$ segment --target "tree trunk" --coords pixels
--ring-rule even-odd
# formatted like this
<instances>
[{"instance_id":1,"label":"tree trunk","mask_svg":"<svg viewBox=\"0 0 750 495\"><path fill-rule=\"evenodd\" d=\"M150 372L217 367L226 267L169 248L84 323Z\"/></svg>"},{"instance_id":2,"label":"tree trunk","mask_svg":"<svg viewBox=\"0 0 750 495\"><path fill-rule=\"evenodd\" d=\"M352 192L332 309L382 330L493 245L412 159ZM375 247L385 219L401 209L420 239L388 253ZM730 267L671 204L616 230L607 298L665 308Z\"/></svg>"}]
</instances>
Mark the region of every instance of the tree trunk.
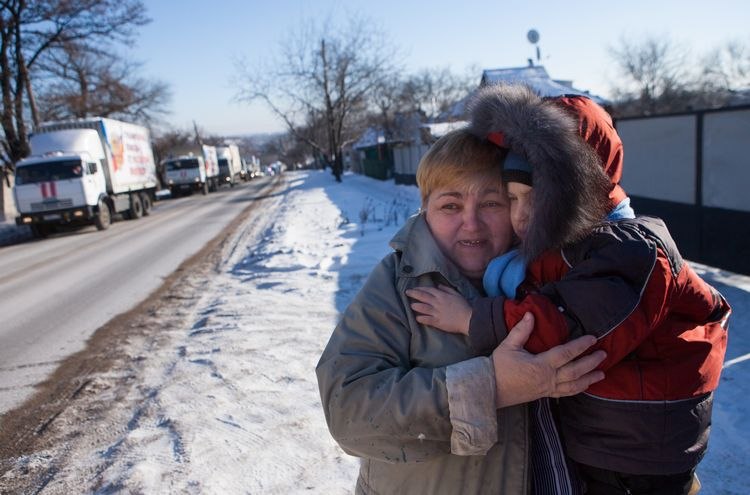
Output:
<instances>
[{"instance_id":1,"label":"tree trunk","mask_svg":"<svg viewBox=\"0 0 750 495\"><path fill-rule=\"evenodd\" d=\"M343 168L343 159L342 154L340 148L335 155L334 160L332 167L333 174L337 182L342 182Z\"/></svg>"},{"instance_id":2,"label":"tree trunk","mask_svg":"<svg viewBox=\"0 0 750 495\"><path fill-rule=\"evenodd\" d=\"M32 118L33 126L35 129L39 127L40 123L40 119L37 105L30 78L27 70L25 73L25 79L27 95Z\"/></svg>"}]
</instances>

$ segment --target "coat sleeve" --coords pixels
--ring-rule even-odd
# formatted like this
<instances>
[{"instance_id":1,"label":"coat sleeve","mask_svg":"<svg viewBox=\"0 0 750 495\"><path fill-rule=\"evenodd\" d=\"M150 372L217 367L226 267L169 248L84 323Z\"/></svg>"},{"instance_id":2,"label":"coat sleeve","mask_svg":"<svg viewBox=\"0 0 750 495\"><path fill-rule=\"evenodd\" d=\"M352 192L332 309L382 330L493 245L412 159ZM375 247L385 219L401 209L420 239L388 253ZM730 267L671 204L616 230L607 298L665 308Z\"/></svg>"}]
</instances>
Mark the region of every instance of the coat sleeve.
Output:
<instances>
[{"instance_id":1,"label":"coat sleeve","mask_svg":"<svg viewBox=\"0 0 750 495\"><path fill-rule=\"evenodd\" d=\"M450 453L453 432L446 379L447 367L430 368L415 366L410 359L411 332L408 323L408 316L395 283L395 254L386 258L376 267L335 328L316 368L322 403L329 429L335 440L348 454L394 463L425 461L433 457ZM493 436L490 445L496 442L497 417L494 407L494 375L492 375L491 390L492 403L490 413L484 412L484 418L492 417L490 423L479 427ZM459 369L453 374L459 377L458 386L453 388L454 400L467 400L464 387L459 383L463 378L482 375L475 370ZM473 394L483 394L483 390L472 390ZM471 437L471 429L465 429Z\"/></svg>"},{"instance_id":2,"label":"coat sleeve","mask_svg":"<svg viewBox=\"0 0 750 495\"><path fill-rule=\"evenodd\" d=\"M518 322L527 310L535 315L535 329L526 345L528 351L538 353L584 334L594 335L598 339L597 348L607 350L607 359L600 365L600 369L606 369L623 359L641 344L666 315L674 281L671 265L664 252L652 243L639 240L613 240L609 237L593 237L565 275L544 273L544 263L533 268L540 279L554 280L543 285L540 290L519 300L505 301L503 307L505 325L510 328Z\"/></svg>"}]
</instances>

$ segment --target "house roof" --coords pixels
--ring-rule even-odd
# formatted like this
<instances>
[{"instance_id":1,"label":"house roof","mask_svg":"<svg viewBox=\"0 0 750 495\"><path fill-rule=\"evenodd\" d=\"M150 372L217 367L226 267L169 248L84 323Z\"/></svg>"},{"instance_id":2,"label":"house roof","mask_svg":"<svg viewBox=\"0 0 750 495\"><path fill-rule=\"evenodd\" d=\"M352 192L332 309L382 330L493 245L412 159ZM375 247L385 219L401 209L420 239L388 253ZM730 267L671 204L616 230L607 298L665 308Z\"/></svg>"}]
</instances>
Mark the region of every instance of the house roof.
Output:
<instances>
[{"instance_id":1,"label":"house roof","mask_svg":"<svg viewBox=\"0 0 750 495\"><path fill-rule=\"evenodd\" d=\"M435 123L425 124L421 125L423 142L429 143L443 136L452 130L464 127L468 125L467 121L462 120L458 121Z\"/></svg>"},{"instance_id":2,"label":"house roof","mask_svg":"<svg viewBox=\"0 0 750 495\"><path fill-rule=\"evenodd\" d=\"M564 80L555 80L551 79L544 67L538 65L516 68L488 69L483 71L480 86L503 82L510 83L524 83L528 85L542 97L559 96L573 94L583 95L588 97L602 105L608 104L607 100L597 95L592 94L588 91L581 90L577 89L572 86L572 81Z\"/></svg>"},{"instance_id":3,"label":"house roof","mask_svg":"<svg viewBox=\"0 0 750 495\"><path fill-rule=\"evenodd\" d=\"M385 143L385 134L383 130L379 128L373 127L368 127L363 133L358 140L353 143L352 148L357 149L365 148L374 146L380 143Z\"/></svg>"}]
</instances>

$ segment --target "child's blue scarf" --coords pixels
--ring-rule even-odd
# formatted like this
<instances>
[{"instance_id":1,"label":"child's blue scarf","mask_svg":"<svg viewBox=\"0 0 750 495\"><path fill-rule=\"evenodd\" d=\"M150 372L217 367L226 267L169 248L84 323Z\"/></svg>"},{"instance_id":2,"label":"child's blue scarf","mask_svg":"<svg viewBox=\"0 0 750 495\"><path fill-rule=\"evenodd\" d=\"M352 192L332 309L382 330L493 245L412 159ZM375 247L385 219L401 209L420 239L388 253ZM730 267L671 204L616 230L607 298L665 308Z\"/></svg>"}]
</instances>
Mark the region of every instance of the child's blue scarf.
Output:
<instances>
[{"instance_id":1,"label":"child's blue scarf","mask_svg":"<svg viewBox=\"0 0 750 495\"><path fill-rule=\"evenodd\" d=\"M484 274L483 283L487 295L492 297L501 296L512 299L516 297L517 288L524 281L527 263L518 249L514 249L490 261ZM630 205L630 198L625 198L607 215L607 220L612 221L635 218L634 210Z\"/></svg>"}]
</instances>

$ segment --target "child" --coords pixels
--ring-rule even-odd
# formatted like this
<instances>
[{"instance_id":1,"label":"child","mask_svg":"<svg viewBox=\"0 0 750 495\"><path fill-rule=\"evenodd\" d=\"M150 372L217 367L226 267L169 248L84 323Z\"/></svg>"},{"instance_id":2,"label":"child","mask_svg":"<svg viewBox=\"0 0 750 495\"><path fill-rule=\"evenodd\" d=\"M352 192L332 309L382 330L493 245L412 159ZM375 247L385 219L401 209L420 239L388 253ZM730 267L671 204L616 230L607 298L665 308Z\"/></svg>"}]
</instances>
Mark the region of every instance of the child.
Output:
<instances>
[{"instance_id":1,"label":"child","mask_svg":"<svg viewBox=\"0 0 750 495\"><path fill-rule=\"evenodd\" d=\"M603 111L587 98L543 100L522 86L496 86L482 89L472 107L471 131L510 151L502 169L511 202L511 222L521 242L520 250L493 261L485 274L485 290L494 297L479 299L470 307L450 289L415 289L408 294L418 301L411 306L422 315L417 321L448 331L467 334L478 355L491 351L527 310L535 315L535 330L525 347L534 353L585 333L596 335L608 358L601 365L607 377L583 394L559 400L559 421L567 455L574 461L588 493L689 493L694 481L694 470L707 448L713 390L717 387L726 345L726 322L731 310L721 295L696 275L679 254L662 220L650 217L635 218L618 183L621 165L621 144ZM597 163L574 147L575 124L567 111L579 117L579 132L602 154L618 162ZM604 192L594 170L601 165L605 166L611 182ZM605 222L600 199L609 199L613 217Z\"/></svg>"}]
</instances>

